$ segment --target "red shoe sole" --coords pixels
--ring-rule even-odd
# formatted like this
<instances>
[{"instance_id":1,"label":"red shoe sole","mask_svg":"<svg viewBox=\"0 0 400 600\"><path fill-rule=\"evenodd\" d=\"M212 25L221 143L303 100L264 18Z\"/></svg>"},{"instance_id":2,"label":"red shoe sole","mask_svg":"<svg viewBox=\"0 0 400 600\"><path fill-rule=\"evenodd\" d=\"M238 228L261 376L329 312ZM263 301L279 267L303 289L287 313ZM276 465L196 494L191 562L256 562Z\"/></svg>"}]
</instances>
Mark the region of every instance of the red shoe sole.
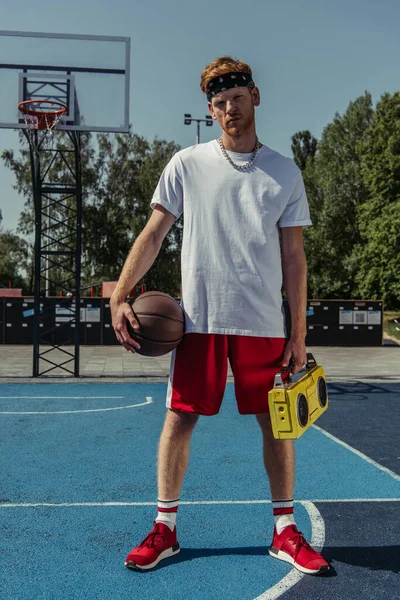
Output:
<instances>
[{"instance_id":1,"label":"red shoe sole","mask_svg":"<svg viewBox=\"0 0 400 600\"><path fill-rule=\"evenodd\" d=\"M329 565L325 565L321 566L318 570L313 569L308 569L304 567L295 562L293 558L285 552L283 552L272 546L269 549L269 554L273 557L283 561L287 562L292 565L301 572L306 574L317 575L328 572L330 568Z\"/></svg>"},{"instance_id":2,"label":"red shoe sole","mask_svg":"<svg viewBox=\"0 0 400 600\"><path fill-rule=\"evenodd\" d=\"M142 571L146 571L152 569L157 566L158 563L163 560L171 557L180 552L180 547L178 542L177 544L169 548L162 552L154 562L147 565L139 565L133 561L129 561L125 562L125 565L128 569Z\"/></svg>"}]
</instances>

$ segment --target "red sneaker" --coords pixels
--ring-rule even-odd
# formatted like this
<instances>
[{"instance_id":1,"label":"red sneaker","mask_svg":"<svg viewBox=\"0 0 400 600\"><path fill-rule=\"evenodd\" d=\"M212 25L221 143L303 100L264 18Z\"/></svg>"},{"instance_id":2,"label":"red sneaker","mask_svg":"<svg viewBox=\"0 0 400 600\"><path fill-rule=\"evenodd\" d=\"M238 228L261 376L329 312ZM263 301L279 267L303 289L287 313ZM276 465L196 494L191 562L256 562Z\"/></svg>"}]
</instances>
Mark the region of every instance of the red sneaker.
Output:
<instances>
[{"instance_id":1,"label":"red sneaker","mask_svg":"<svg viewBox=\"0 0 400 600\"><path fill-rule=\"evenodd\" d=\"M287 562L291 564L301 572L309 574L320 574L328 571L330 567L326 560L307 543L302 533L298 531L295 525L286 526L279 536L275 529L272 543L269 549L269 554L274 557Z\"/></svg>"},{"instance_id":2,"label":"red sneaker","mask_svg":"<svg viewBox=\"0 0 400 600\"><path fill-rule=\"evenodd\" d=\"M177 541L176 530L176 526L172 532L167 525L161 522L154 522L154 528L139 545L132 550L128 555L124 565L130 569L143 571L154 568L160 561L180 552L180 547Z\"/></svg>"}]
</instances>

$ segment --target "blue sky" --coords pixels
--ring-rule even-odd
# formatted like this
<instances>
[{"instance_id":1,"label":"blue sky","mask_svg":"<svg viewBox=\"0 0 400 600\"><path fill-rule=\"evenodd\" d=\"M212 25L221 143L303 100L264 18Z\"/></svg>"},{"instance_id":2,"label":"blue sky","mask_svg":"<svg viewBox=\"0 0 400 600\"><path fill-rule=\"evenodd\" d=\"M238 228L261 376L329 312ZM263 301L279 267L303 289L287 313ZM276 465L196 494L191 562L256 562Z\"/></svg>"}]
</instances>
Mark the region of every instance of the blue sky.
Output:
<instances>
[{"instance_id":1,"label":"blue sky","mask_svg":"<svg viewBox=\"0 0 400 600\"><path fill-rule=\"evenodd\" d=\"M393 0L370 1L362 0L229 0L193 2L189 0L112 0L71 0L63 7L46 0L39 0L35 3L19 0L19 3L3 3L0 29L27 31L126 36L131 38L132 46L130 119L135 132L149 139L156 137L175 141L184 147L195 143L196 127L183 125L184 112L203 118L207 112L206 100L199 87L200 72L215 57L227 54L247 62L252 66L254 78L261 90L262 102L257 111L257 130L261 142L290 157L291 136L297 131L308 128L317 138L337 111L343 113L349 102L369 90L375 103L386 90L391 93L400 88L400 42L398 32L400 17L400 2ZM3 227L14 230L23 201L12 188L13 176L0 164L0 205L3 215ZM0 130L0 149L18 148L17 134L12 131ZM201 129L201 142L218 136L220 130L215 126ZM14 91L9 90L10 103L15 101ZM12 61L12 57L2 57L2 61Z\"/></svg>"}]
</instances>

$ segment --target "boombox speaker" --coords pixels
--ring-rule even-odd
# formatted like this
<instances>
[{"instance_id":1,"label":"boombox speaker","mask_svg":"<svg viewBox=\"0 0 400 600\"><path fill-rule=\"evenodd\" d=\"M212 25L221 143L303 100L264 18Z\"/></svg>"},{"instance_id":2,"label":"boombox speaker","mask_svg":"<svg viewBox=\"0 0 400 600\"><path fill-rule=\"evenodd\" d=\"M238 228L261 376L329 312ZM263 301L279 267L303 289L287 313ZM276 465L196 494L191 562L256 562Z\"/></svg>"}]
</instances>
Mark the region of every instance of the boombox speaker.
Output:
<instances>
[{"instance_id":1,"label":"boombox speaker","mask_svg":"<svg viewBox=\"0 0 400 600\"><path fill-rule=\"evenodd\" d=\"M323 368L317 365L312 353L308 353L306 366L294 376L290 377L284 381L282 375L289 371L292 365L276 375L273 389L269 393L268 400L273 434L276 439L297 439L328 409L328 400L326 380Z\"/></svg>"}]
</instances>

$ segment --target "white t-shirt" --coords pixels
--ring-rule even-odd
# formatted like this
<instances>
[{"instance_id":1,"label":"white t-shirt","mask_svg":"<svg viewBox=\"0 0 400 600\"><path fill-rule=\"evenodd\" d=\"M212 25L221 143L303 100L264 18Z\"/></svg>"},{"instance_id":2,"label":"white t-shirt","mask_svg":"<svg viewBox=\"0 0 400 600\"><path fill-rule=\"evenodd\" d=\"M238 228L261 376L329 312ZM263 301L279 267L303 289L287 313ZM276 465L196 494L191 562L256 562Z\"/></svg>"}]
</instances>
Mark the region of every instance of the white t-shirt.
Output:
<instances>
[{"instance_id":1,"label":"white t-shirt","mask_svg":"<svg viewBox=\"0 0 400 600\"><path fill-rule=\"evenodd\" d=\"M181 258L182 286L182 305L186 314L186 332L226 334L273 337L286 337L286 331L281 291L282 285L281 257L278 227L311 226L309 209L301 172L292 160L264 146L259 151L250 171L239 172L223 156L217 140L180 150L170 161L162 174L151 203L152 208L158 203L178 218L184 211L184 222ZM238 164L246 163L252 155L230 152L231 159Z\"/></svg>"}]
</instances>

